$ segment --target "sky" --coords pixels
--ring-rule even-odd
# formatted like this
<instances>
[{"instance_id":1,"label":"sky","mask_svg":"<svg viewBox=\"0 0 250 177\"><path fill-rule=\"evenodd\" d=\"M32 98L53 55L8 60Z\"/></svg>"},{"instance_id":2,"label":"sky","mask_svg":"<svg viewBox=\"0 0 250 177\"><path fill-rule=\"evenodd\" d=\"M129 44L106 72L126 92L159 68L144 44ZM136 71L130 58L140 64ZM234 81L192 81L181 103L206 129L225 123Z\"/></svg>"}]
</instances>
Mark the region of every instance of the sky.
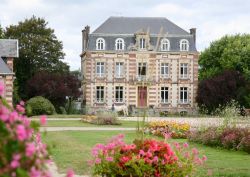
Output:
<instances>
[{"instance_id":1,"label":"sky","mask_svg":"<svg viewBox=\"0 0 250 177\"><path fill-rule=\"evenodd\" d=\"M197 28L197 47L198 51L202 51L209 46L211 42L218 39L227 34L246 33L250 33L250 0L104 0L31 0L0 0L0 23L2 27L5 27L31 17L33 15L44 18L48 22L48 26L54 29L57 38L63 42L64 50L66 54L64 61L69 64L72 71L80 68L81 38L81 30L88 24L92 32L110 16L141 17L165 17L187 31L193 27Z\"/></svg>"}]
</instances>

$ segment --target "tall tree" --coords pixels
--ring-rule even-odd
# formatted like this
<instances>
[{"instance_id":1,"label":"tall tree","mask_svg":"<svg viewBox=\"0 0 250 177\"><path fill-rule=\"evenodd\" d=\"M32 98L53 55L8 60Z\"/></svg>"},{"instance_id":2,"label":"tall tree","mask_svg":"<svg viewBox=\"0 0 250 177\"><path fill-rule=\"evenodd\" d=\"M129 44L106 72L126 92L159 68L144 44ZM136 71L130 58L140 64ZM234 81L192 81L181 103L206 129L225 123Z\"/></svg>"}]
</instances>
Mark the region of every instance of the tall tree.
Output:
<instances>
[{"instance_id":1,"label":"tall tree","mask_svg":"<svg viewBox=\"0 0 250 177\"><path fill-rule=\"evenodd\" d=\"M28 95L29 97L38 96L42 96L48 99L53 103L57 110L60 106L64 106L66 102L66 98L67 96L70 100L74 100L76 99L80 96L80 92L79 90L80 86L80 82L77 77L71 74L67 74L51 73L43 71L36 73L32 78L28 80L27 85L27 89Z\"/></svg>"},{"instance_id":2,"label":"tall tree","mask_svg":"<svg viewBox=\"0 0 250 177\"><path fill-rule=\"evenodd\" d=\"M197 97L196 100L199 106L199 107L204 108L210 113L214 111L219 105L224 105L232 100L236 100L241 105L245 107L250 107L250 102L248 102L250 98L250 85L249 83L239 71L228 70L218 75L211 78L202 80L199 84L198 89Z\"/></svg>"},{"instance_id":3,"label":"tall tree","mask_svg":"<svg viewBox=\"0 0 250 177\"><path fill-rule=\"evenodd\" d=\"M199 73L199 79L201 80L212 77L219 74L226 70L230 69L238 71L243 74L244 74L245 78L250 79L250 35L248 34L239 34L230 36L227 35L223 37L219 40L212 42L209 48L205 49L205 51L201 53L201 55L199 61L200 68Z\"/></svg>"},{"instance_id":4,"label":"tall tree","mask_svg":"<svg viewBox=\"0 0 250 177\"><path fill-rule=\"evenodd\" d=\"M0 39L4 38L4 31L2 27L1 28L1 23L0 26Z\"/></svg>"},{"instance_id":5,"label":"tall tree","mask_svg":"<svg viewBox=\"0 0 250 177\"><path fill-rule=\"evenodd\" d=\"M6 28L5 35L8 38L19 39L19 58L14 61L14 68L16 75L16 85L18 85L18 95L24 100L28 98L26 87L27 80L29 80L36 72L41 71L58 72L60 73L69 72L69 66L61 61L64 57L63 48L62 42L58 40L55 34L54 35L54 30L48 27L48 23L42 18L38 18L34 16L29 19L19 22L18 25L12 25Z\"/></svg>"}]
</instances>

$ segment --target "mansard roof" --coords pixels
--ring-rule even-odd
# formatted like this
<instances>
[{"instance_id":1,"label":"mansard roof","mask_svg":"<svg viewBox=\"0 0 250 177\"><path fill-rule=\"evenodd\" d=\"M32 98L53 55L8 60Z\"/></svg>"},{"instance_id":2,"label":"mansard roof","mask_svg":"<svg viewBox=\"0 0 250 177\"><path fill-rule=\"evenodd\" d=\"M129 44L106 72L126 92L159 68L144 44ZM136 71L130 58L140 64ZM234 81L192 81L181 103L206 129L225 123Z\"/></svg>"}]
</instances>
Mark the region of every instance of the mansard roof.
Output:
<instances>
[{"instance_id":1,"label":"mansard roof","mask_svg":"<svg viewBox=\"0 0 250 177\"><path fill-rule=\"evenodd\" d=\"M172 22L166 18L162 17L110 17L100 26L94 31L93 30L92 34L134 34L138 32L142 32L143 31L148 32L152 35L156 35L160 33L160 30L162 34L177 35L189 35L189 33Z\"/></svg>"}]
</instances>

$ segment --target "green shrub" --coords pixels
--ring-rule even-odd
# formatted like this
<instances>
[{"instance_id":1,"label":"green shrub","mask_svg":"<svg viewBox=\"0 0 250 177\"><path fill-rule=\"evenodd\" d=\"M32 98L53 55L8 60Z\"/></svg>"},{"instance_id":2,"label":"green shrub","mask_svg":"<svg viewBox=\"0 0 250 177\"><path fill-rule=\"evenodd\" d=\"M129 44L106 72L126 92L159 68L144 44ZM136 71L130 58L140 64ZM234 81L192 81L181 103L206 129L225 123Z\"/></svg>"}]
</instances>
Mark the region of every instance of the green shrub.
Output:
<instances>
[{"instance_id":1,"label":"green shrub","mask_svg":"<svg viewBox=\"0 0 250 177\"><path fill-rule=\"evenodd\" d=\"M36 96L27 101L26 105L26 109L30 111L27 111L27 115L29 116L38 115L46 114L47 115L51 115L55 113L56 113L55 109L52 103L47 99L41 96Z\"/></svg>"},{"instance_id":2,"label":"green shrub","mask_svg":"<svg viewBox=\"0 0 250 177\"><path fill-rule=\"evenodd\" d=\"M101 125L118 125L122 124L118 121L117 116L118 115L114 112L106 111L102 111L97 113L97 118L92 121L91 123Z\"/></svg>"}]
</instances>

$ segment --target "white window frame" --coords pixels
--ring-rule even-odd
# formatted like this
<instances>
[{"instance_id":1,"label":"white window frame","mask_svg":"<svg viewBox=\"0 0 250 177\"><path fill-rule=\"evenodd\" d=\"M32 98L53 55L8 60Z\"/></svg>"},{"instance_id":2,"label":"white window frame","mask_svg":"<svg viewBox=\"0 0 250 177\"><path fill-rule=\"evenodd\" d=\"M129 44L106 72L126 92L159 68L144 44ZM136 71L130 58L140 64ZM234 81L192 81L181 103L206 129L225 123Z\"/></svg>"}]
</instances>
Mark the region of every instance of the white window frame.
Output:
<instances>
[{"instance_id":1,"label":"white window frame","mask_svg":"<svg viewBox=\"0 0 250 177\"><path fill-rule=\"evenodd\" d=\"M179 94L180 98L180 103L183 104L187 104L188 102L188 87L180 87L180 96ZM186 93L186 99L185 96L185 91Z\"/></svg>"},{"instance_id":2,"label":"white window frame","mask_svg":"<svg viewBox=\"0 0 250 177\"><path fill-rule=\"evenodd\" d=\"M120 38L117 38L115 42L115 46L116 50L124 50L125 46L125 44L124 39Z\"/></svg>"},{"instance_id":3,"label":"white window frame","mask_svg":"<svg viewBox=\"0 0 250 177\"><path fill-rule=\"evenodd\" d=\"M105 50L105 40L102 38L97 38L96 43L96 50Z\"/></svg>"},{"instance_id":4,"label":"white window frame","mask_svg":"<svg viewBox=\"0 0 250 177\"><path fill-rule=\"evenodd\" d=\"M103 62L97 62L96 65L96 77L104 77L105 75L105 63Z\"/></svg>"},{"instance_id":5,"label":"white window frame","mask_svg":"<svg viewBox=\"0 0 250 177\"><path fill-rule=\"evenodd\" d=\"M161 103L165 103L163 104L169 103L169 88L167 87L161 87L161 94L160 92L161 96ZM164 97L163 95L164 98L162 98L162 91L163 93ZM166 95L167 93L167 99L166 97L165 99Z\"/></svg>"},{"instance_id":6,"label":"white window frame","mask_svg":"<svg viewBox=\"0 0 250 177\"><path fill-rule=\"evenodd\" d=\"M160 70L162 79L163 78L168 78L169 76L169 64L167 63L161 63L161 67ZM164 72L162 74L162 67L163 69ZM167 70L167 74L166 72Z\"/></svg>"},{"instance_id":7,"label":"white window frame","mask_svg":"<svg viewBox=\"0 0 250 177\"><path fill-rule=\"evenodd\" d=\"M188 63L180 63L180 78L183 79L187 79L188 77ZM182 72L183 70L183 74Z\"/></svg>"},{"instance_id":8,"label":"white window frame","mask_svg":"<svg viewBox=\"0 0 250 177\"><path fill-rule=\"evenodd\" d=\"M124 74L124 62L116 62L115 65L115 77L118 78L122 78ZM118 72L117 70L118 68Z\"/></svg>"},{"instance_id":9,"label":"white window frame","mask_svg":"<svg viewBox=\"0 0 250 177\"><path fill-rule=\"evenodd\" d=\"M189 51L189 41L185 39L181 39L183 40L180 40L180 51Z\"/></svg>"},{"instance_id":10,"label":"white window frame","mask_svg":"<svg viewBox=\"0 0 250 177\"><path fill-rule=\"evenodd\" d=\"M139 39L139 45L140 49L143 49L141 50L146 49L146 39L142 37L142 38Z\"/></svg>"},{"instance_id":11,"label":"white window frame","mask_svg":"<svg viewBox=\"0 0 250 177\"><path fill-rule=\"evenodd\" d=\"M161 40L161 51L169 51L170 49L170 41L167 39L165 38Z\"/></svg>"},{"instance_id":12,"label":"white window frame","mask_svg":"<svg viewBox=\"0 0 250 177\"><path fill-rule=\"evenodd\" d=\"M105 92L104 91L104 86L96 86L96 102L99 103L104 103ZM101 96L103 95L103 97ZM103 94L102 93L103 91Z\"/></svg>"},{"instance_id":13,"label":"white window frame","mask_svg":"<svg viewBox=\"0 0 250 177\"><path fill-rule=\"evenodd\" d=\"M115 89L115 101L117 103L122 103L124 99L123 100L124 96L124 87L122 86L116 86ZM118 94L118 97L116 97L117 96Z\"/></svg>"}]
</instances>

